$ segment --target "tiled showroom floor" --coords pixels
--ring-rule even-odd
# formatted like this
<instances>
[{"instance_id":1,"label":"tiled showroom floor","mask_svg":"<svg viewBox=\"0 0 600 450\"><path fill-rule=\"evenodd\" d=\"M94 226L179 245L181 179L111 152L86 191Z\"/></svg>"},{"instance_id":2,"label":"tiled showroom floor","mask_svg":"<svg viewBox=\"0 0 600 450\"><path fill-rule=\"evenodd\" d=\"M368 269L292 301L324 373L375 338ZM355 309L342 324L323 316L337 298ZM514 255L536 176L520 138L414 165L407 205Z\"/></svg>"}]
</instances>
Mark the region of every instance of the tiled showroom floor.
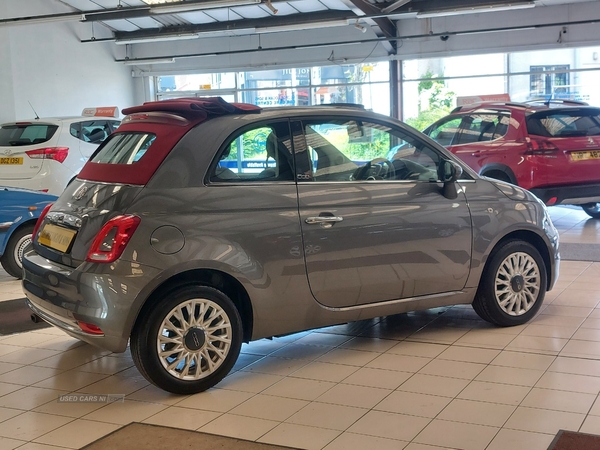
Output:
<instances>
[{"instance_id":1,"label":"tiled showroom floor","mask_svg":"<svg viewBox=\"0 0 600 450\"><path fill-rule=\"evenodd\" d=\"M170 395L150 386L135 368L129 354L111 354L78 342L53 328L0 337L0 449L42 450L80 447L134 420L308 449L386 449L429 450L452 449L495 450L546 449L559 428L600 434L600 319L599 262L563 261L558 285L547 296L542 312L530 324L512 328L495 328L478 319L470 306L446 308L335 327L245 345L235 372L210 391L187 397ZM599 223L577 209L561 207L550 211L564 243L600 244ZM124 403L58 403L58 395L71 392L125 394ZM0 300L23 297L19 284L0 271Z\"/></svg>"}]
</instances>

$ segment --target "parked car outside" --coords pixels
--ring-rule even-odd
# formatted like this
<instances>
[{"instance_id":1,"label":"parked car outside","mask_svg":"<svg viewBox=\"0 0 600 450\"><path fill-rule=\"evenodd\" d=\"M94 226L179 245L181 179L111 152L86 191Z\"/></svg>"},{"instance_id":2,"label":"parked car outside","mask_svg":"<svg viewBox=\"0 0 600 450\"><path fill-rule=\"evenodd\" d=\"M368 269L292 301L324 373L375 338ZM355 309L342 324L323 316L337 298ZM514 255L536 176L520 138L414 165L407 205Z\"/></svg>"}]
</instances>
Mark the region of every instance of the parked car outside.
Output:
<instances>
[{"instance_id":1,"label":"parked car outside","mask_svg":"<svg viewBox=\"0 0 600 450\"><path fill-rule=\"evenodd\" d=\"M439 120L423 132L448 149L465 162L480 175L509 182L529 190L549 205L569 204L578 205L591 217L600 218L600 108L577 105L534 102L530 104L506 103L484 103L457 108L449 115Z\"/></svg>"},{"instance_id":2,"label":"parked car outside","mask_svg":"<svg viewBox=\"0 0 600 450\"><path fill-rule=\"evenodd\" d=\"M10 186L46 192L55 195L60 195L69 182L77 175L87 160L105 138L117 128L120 122L118 107L105 107L103 108L86 108L80 117L37 118L2 124L0 128L0 185Z\"/></svg>"},{"instance_id":3,"label":"parked car outside","mask_svg":"<svg viewBox=\"0 0 600 450\"><path fill-rule=\"evenodd\" d=\"M24 252L31 244L31 235L35 224L45 206L56 200L56 196L40 192L0 186L0 264L9 275L20 279L22 275L22 257Z\"/></svg>"},{"instance_id":4,"label":"parked car outside","mask_svg":"<svg viewBox=\"0 0 600 450\"><path fill-rule=\"evenodd\" d=\"M483 319L500 326L522 325L535 315L559 274L558 235L543 203L524 189L495 180L483 179L431 139L396 120L351 106L288 107L261 109L252 105L227 103L218 98L160 101L126 109L122 125L100 146L72 184L42 216L34 233L33 250L25 255L23 286L31 309L43 319L82 340L115 352L125 351L129 342L136 366L148 380L165 390L183 395L204 390L218 383L233 368L242 342L375 317L456 304L471 304ZM242 164L245 158L265 160L262 170ZM404 148L393 162L384 157L397 145Z\"/></svg>"}]
</instances>

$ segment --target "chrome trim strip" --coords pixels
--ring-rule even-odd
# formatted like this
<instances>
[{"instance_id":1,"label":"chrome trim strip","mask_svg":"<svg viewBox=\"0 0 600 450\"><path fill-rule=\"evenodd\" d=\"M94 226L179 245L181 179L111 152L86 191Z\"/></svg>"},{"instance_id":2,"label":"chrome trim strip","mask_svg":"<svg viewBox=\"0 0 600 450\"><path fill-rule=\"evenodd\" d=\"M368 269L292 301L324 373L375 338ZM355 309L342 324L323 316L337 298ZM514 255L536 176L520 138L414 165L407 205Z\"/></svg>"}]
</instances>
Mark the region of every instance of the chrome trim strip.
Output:
<instances>
[{"instance_id":1,"label":"chrome trim strip","mask_svg":"<svg viewBox=\"0 0 600 450\"><path fill-rule=\"evenodd\" d=\"M444 293L401 299L390 301L384 301L375 303L371 303L339 308L340 307L329 307L320 303L318 304L325 309L335 312L343 312L361 310L363 309L387 306L404 303L415 301L419 301L452 296L460 294L466 294L466 291L453 291Z\"/></svg>"},{"instance_id":2,"label":"chrome trim strip","mask_svg":"<svg viewBox=\"0 0 600 450\"><path fill-rule=\"evenodd\" d=\"M45 321L54 326L58 328L66 330L71 333L82 336L89 337L96 337L100 338L104 337L104 334L100 335L89 334L84 332L80 329L66 322L60 320L52 316L48 313L42 310L37 306L32 303L27 297L26 299L26 303L29 308L37 315Z\"/></svg>"}]
</instances>

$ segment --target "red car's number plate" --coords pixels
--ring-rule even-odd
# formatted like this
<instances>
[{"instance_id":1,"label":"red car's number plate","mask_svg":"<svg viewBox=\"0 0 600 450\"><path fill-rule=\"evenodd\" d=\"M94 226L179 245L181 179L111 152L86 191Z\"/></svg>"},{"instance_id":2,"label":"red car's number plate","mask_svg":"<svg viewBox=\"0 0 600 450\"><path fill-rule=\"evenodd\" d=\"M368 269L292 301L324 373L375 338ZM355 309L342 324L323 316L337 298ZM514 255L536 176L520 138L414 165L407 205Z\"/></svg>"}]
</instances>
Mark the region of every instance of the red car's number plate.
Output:
<instances>
[{"instance_id":1,"label":"red car's number plate","mask_svg":"<svg viewBox=\"0 0 600 450\"><path fill-rule=\"evenodd\" d=\"M600 150L593 150L591 151L580 151L572 152L571 151L570 156L573 161L580 161L594 159L600 159Z\"/></svg>"}]
</instances>

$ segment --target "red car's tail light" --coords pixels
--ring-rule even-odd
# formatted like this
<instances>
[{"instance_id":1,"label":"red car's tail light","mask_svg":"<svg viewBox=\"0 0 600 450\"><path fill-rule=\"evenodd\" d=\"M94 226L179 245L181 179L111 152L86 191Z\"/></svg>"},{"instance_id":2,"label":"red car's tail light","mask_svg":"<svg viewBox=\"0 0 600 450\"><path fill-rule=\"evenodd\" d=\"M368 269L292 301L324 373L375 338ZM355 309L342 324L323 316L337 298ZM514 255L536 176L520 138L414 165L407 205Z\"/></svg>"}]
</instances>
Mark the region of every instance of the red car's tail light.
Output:
<instances>
[{"instance_id":1,"label":"red car's tail light","mask_svg":"<svg viewBox=\"0 0 600 450\"><path fill-rule=\"evenodd\" d=\"M139 217L132 215L121 215L109 220L102 228L94 240L85 261L100 263L109 263L114 261L120 257L127 244L135 231L141 220Z\"/></svg>"},{"instance_id":2,"label":"red car's tail light","mask_svg":"<svg viewBox=\"0 0 600 450\"><path fill-rule=\"evenodd\" d=\"M40 215L34 227L32 235L32 240L35 240L40 226L49 210L52 207L53 203L50 203L45 206Z\"/></svg>"},{"instance_id":3,"label":"red car's tail light","mask_svg":"<svg viewBox=\"0 0 600 450\"><path fill-rule=\"evenodd\" d=\"M69 147L49 147L46 148L31 150L25 152L30 158L35 159L49 159L54 160L60 163L64 162L68 155Z\"/></svg>"},{"instance_id":4,"label":"red car's tail light","mask_svg":"<svg viewBox=\"0 0 600 450\"><path fill-rule=\"evenodd\" d=\"M525 155L538 156L551 155L559 151L558 147L554 144L546 139L538 138L534 138L526 137L525 142L527 146L527 150L525 151Z\"/></svg>"}]
</instances>

